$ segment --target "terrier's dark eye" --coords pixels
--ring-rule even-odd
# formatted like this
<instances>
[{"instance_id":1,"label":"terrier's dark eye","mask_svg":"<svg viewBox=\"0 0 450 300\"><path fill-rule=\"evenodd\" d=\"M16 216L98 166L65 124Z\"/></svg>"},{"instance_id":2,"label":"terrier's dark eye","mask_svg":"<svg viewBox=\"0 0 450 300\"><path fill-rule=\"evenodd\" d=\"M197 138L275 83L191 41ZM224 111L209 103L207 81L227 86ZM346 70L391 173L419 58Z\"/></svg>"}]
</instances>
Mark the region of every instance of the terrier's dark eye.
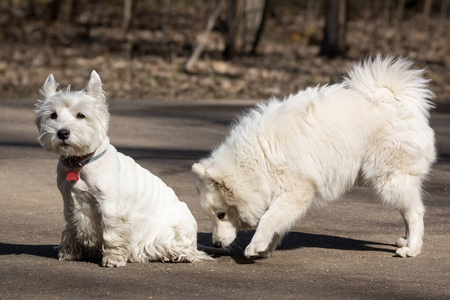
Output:
<instances>
[{"instance_id":1,"label":"terrier's dark eye","mask_svg":"<svg viewBox=\"0 0 450 300\"><path fill-rule=\"evenodd\" d=\"M57 119L57 114L58 113L54 112L50 115L51 119Z\"/></svg>"},{"instance_id":2,"label":"terrier's dark eye","mask_svg":"<svg viewBox=\"0 0 450 300\"><path fill-rule=\"evenodd\" d=\"M78 119L84 119L85 117L85 115L81 113L78 113L77 116Z\"/></svg>"},{"instance_id":3,"label":"terrier's dark eye","mask_svg":"<svg viewBox=\"0 0 450 300\"><path fill-rule=\"evenodd\" d=\"M219 220L223 220L225 217L225 213L219 213L218 212L217 217Z\"/></svg>"}]
</instances>

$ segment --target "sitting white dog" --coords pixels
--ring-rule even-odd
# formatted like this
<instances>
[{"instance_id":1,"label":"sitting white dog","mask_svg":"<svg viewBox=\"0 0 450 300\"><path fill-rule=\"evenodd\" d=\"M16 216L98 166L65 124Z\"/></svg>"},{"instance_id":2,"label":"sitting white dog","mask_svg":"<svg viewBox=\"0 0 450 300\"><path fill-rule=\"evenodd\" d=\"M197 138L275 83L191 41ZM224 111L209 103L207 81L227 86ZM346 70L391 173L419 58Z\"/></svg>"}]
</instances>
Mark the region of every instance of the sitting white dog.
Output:
<instances>
[{"instance_id":1,"label":"sitting white dog","mask_svg":"<svg viewBox=\"0 0 450 300\"><path fill-rule=\"evenodd\" d=\"M107 134L110 117L100 78L93 70L86 90L71 92L69 88L64 91L57 91L58 84L50 74L40 92L41 96L37 104L35 121L40 133L38 140L45 149L59 154L60 158L57 168L57 183L64 200L64 213L67 224L59 248L59 260L79 260L87 256L102 255L102 266L117 267L126 265L127 261L132 262L162 261L191 262L212 258L197 249L197 224L186 204L179 201L173 190L164 184L160 179L138 165L133 159L118 152L111 144Z\"/></svg>"},{"instance_id":2,"label":"sitting white dog","mask_svg":"<svg viewBox=\"0 0 450 300\"><path fill-rule=\"evenodd\" d=\"M245 252L246 257L269 257L283 237L295 222L313 205L335 200L359 181L373 188L383 203L393 206L401 212L406 226L406 237L397 240L397 256L417 256L421 251L424 228L423 222L424 208L421 198L422 183L436 157L434 135L428 121L433 94L427 87L428 81L422 77L424 71L411 69L412 63L406 59L378 56L374 59L356 65L341 84L307 89L282 101L274 99L266 104L260 104L237 122L227 139L209 157L192 166L193 172L198 176L196 184L201 204L214 222L213 241L216 247L227 247L232 243L240 229L257 229Z\"/></svg>"}]
</instances>

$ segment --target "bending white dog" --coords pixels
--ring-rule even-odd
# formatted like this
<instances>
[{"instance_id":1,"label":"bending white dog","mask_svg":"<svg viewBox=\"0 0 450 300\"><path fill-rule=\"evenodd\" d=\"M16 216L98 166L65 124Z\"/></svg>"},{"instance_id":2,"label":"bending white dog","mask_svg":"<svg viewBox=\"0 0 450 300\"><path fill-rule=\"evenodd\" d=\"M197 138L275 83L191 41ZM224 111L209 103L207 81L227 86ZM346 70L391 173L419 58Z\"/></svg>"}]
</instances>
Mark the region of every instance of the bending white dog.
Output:
<instances>
[{"instance_id":1,"label":"bending white dog","mask_svg":"<svg viewBox=\"0 0 450 300\"><path fill-rule=\"evenodd\" d=\"M399 248L396 253L402 257L415 256L421 251L424 228L423 223L424 208L421 198L422 182L435 158L434 133L428 124L430 101L435 96L427 87L428 81L422 78L424 71L410 69L412 63L405 59L382 58L378 56L354 67L342 84L308 89L288 98L281 102L275 99L266 104L261 104L239 120L224 143L207 158L193 165L193 172L198 176L197 187L201 204L214 222L213 241L216 247L228 247L240 229L256 229L255 235L245 251L247 257L270 256L290 227L315 203L334 201L358 181L374 189L383 203L388 204L400 210L406 224L406 237L396 241Z\"/></svg>"},{"instance_id":2,"label":"bending white dog","mask_svg":"<svg viewBox=\"0 0 450 300\"><path fill-rule=\"evenodd\" d=\"M40 135L38 140L46 150L56 152L61 156L57 169L57 183L64 200L64 213L67 224L62 236L59 252L59 260L79 260L86 256L103 255L102 265L112 267L124 266L128 262L143 262L159 260L192 262L211 258L203 252L197 250L197 224L186 204L179 201L173 190L164 184L160 179L141 167L131 158L120 153L111 145L107 134L110 117L100 78L97 73L93 71L86 90L76 92L66 91L56 91L58 84L50 74L41 90L41 97L36 108L36 122Z\"/></svg>"}]
</instances>

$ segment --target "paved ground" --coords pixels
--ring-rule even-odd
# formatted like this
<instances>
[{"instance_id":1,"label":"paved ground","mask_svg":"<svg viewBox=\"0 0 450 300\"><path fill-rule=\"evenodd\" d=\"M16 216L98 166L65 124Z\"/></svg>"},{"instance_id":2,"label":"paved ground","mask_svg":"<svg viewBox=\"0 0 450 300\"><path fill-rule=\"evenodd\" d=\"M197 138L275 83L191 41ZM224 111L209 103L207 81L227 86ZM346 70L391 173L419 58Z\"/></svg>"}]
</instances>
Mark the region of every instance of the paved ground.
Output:
<instances>
[{"instance_id":1,"label":"paved ground","mask_svg":"<svg viewBox=\"0 0 450 300\"><path fill-rule=\"evenodd\" d=\"M433 113L432 124L436 131L440 158L426 185L425 201L427 206L425 243L422 255L409 259L394 257L395 248L392 243L403 234L403 223L398 212L377 203L365 189L357 188L337 202L311 212L290 233L272 258L264 260L245 260L241 254L252 234L240 234L238 244L232 255L219 257L216 261L190 264L155 263L133 264L117 269L101 268L97 262L63 262L57 260L54 248L58 243L63 226L62 201L55 184L57 156L42 150L36 141L37 130L33 123L33 101L1 101L0 106L0 299L32 299L127 298L182 299L191 298L276 299L298 298L309 299L450 299L450 113L440 110ZM191 164L208 153L225 135L230 121L249 104L235 102L218 104L211 102L123 102L113 101L110 106L113 114L110 132L112 143L123 152L133 157L142 165L165 180L190 207L199 224L199 240L205 244L210 244L210 224L198 204L190 170Z\"/></svg>"}]
</instances>

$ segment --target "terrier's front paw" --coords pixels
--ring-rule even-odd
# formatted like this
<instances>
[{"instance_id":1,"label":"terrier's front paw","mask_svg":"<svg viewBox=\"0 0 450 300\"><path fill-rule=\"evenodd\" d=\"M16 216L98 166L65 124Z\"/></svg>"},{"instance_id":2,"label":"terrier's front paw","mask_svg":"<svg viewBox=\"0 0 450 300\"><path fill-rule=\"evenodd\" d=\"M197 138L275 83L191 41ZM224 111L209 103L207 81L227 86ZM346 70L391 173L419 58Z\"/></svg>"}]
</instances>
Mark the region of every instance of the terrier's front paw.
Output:
<instances>
[{"instance_id":1,"label":"terrier's front paw","mask_svg":"<svg viewBox=\"0 0 450 300\"><path fill-rule=\"evenodd\" d=\"M403 257L413 257L417 256L420 252L420 249L416 249L409 247L405 247L407 246L399 248L396 252L397 255Z\"/></svg>"},{"instance_id":2,"label":"terrier's front paw","mask_svg":"<svg viewBox=\"0 0 450 300\"><path fill-rule=\"evenodd\" d=\"M70 261L81 260L82 256L81 254L77 254L62 252L60 251L58 254L58 259L61 260L66 261Z\"/></svg>"},{"instance_id":3,"label":"terrier's front paw","mask_svg":"<svg viewBox=\"0 0 450 300\"><path fill-rule=\"evenodd\" d=\"M260 257L266 258L270 257L273 251L272 250L268 250L268 246L267 243L255 243L251 242L247 247L245 250L245 253L244 253L247 258L251 258Z\"/></svg>"},{"instance_id":4,"label":"terrier's front paw","mask_svg":"<svg viewBox=\"0 0 450 300\"><path fill-rule=\"evenodd\" d=\"M126 265L127 260L123 258L120 258L112 256L104 256L102 260L102 266L105 267L121 267Z\"/></svg>"}]
</instances>

